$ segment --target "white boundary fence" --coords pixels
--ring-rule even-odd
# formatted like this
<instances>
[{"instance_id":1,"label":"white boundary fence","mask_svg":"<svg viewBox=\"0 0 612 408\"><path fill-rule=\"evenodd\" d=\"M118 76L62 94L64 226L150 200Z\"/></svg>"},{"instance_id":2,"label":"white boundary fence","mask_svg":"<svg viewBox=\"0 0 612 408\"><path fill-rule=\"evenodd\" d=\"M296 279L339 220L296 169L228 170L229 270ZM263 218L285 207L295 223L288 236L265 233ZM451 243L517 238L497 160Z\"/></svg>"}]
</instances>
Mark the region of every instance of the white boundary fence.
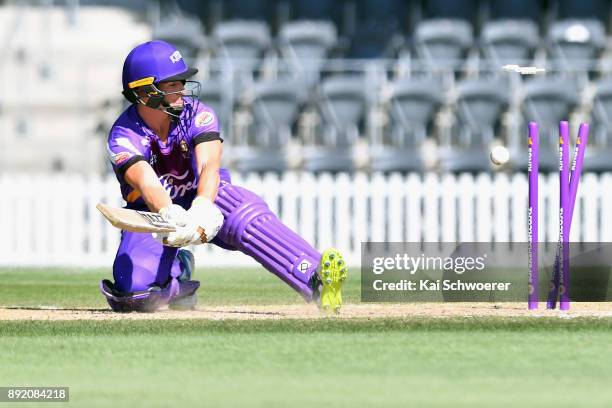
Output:
<instances>
[{"instance_id":1,"label":"white boundary fence","mask_svg":"<svg viewBox=\"0 0 612 408\"><path fill-rule=\"evenodd\" d=\"M358 265L361 241L489 242L526 242L527 178L522 174L439 175L435 174L386 175L347 174L314 176L309 173L286 173L280 177L270 174L262 176L249 175L245 179L233 174L233 182L260 194L286 224L319 249L334 245L344 251L350 265ZM97 201L122 206L118 184L113 176L2 174L0 178L0 266L111 266L119 240L119 232L105 221L95 208ZM570 240L592 242L612 242L612 174L597 175L585 174L580 183ZM540 178L540 241L556 242L558 235L558 174ZM209 245L197 247L198 266L235 266L256 265L254 261L245 256Z\"/></svg>"}]
</instances>

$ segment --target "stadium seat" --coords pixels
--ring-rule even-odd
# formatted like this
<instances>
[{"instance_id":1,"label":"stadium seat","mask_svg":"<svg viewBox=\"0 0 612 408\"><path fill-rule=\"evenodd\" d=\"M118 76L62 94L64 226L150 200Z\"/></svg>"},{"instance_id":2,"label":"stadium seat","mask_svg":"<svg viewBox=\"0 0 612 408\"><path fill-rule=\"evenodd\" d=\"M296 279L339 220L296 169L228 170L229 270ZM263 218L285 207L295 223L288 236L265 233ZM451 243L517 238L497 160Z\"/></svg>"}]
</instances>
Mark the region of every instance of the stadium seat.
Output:
<instances>
[{"instance_id":1,"label":"stadium seat","mask_svg":"<svg viewBox=\"0 0 612 408\"><path fill-rule=\"evenodd\" d=\"M404 38L397 26L386 21L383 21L371 19L363 22L355 32L351 35L349 44L345 57L351 59L395 58L404 44Z\"/></svg>"},{"instance_id":2,"label":"stadium seat","mask_svg":"<svg viewBox=\"0 0 612 408\"><path fill-rule=\"evenodd\" d=\"M275 80L255 84L252 90L253 100L251 106L253 120L245 140L240 140L241 144L233 147L235 151L233 157L236 168L242 172L254 171L259 172L271 171L281 172L287 169L286 157L282 153L291 135L291 130L297 118L299 105L299 85L295 82L281 81Z\"/></svg>"},{"instance_id":3,"label":"stadium seat","mask_svg":"<svg viewBox=\"0 0 612 408\"><path fill-rule=\"evenodd\" d=\"M428 129L432 125L434 117L443 100L444 95L439 82L428 80L400 79L391 84L390 94L387 102L389 119L389 126L382 134L382 139L377 140L370 134L370 160L372 170L388 172L393 171L399 171L403 172L424 170L424 162L421 149L424 141L428 135Z\"/></svg>"},{"instance_id":4,"label":"stadium seat","mask_svg":"<svg viewBox=\"0 0 612 408\"><path fill-rule=\"evenodd\" d=\"M556 9L556 19L562 20L567 19L596 19L605 24L609 22L611 4L609 0L590 0L586 1L566 0L553 0L552 9Z\"/></svg>"},{"instance_id":5,"label":"stadium seat","mask_svg":"<svg viewBox=\"0 0 612 408\"><path fill-rule=\"evenodd\" d=\"M479 0L428 0L423 2L423 16L427 19L460 19L474 23L477 21L479 12Z\"/></svg>"},{"instance_id":6,"label":"stadium seat","mask_svg":"<svg viewBox=\"0 0 612 408\"><path fill-rule=\"evenodd\" d=\"M289 0L288 5L289 9L288 14L290 20L312 20L317 21L324 20L331 21L337 29L342 33L346 32L346 21L345 3L342 1L316 0Z\"/></svg>"},{"instance_id":7,"label":"stadium seat","mask_svg":"<svg viewBox=\"0 0 612 408\"><path fill-rule=\"evenodd\" d=\"M485 24L481 36L483 52L490 65L498 69L503 65L508 64L529 65L533 57L533 53L539 41L539 37L537 27L535 23L529 20L500 20L498 21L491 21Z\"/></svg>"},{"instance_id":8,"label":"stadium seat","mask_svg":"<svg viewBox=\"0 0 612 408\"><path fill-rule=\"evenodd\" d=\"M417 55L424 60L427 69L435 72L446 71L457 71L463 65L465 56L468 49L472 44L472 29L469 23L463 20L443 19L421 21L418 25L415 34L415 44Z\"/></svg>"},{"instance_id":9,"label":"stadium seat","mask_svg":"<svg viewBox=\"0 0 612 408\"><path fill-rule=\"evenodd\" d=\"M202 25L199 19L176 14L162 20L160 25L153 30L153 38L166 41L174 45L181 53L187 64L194 64L199 51L205 48L207 44Z\"/></svg>"},{"instance_id":10,"label":"stadium seat","mask_svg":"<svg viewBox=\"0 0 612 408\"><path fill-rule=\"evenodd\" d=\"M459 83L457 87L457 97L455 105L456 122L447 145L442 145L440 149L440 166L443 170L453 172L471 172L486 171L490 169L489 155L482 153L488 151L496 135L496 129L500 123L502 114L505 110L509 101L509 90L499 86L499 82L493 79L470 79Z\"/></svg>"},{"instance_id":11,"label":"stadium seat","mask_svg":"<svg viewBox=\"0 0 612 408\"><path fill-rule=\"evenodd\" d=\"M321 86L320 98L318 106L322 120L322 127L321 132L317 132L316 140L311 141L310 145L304 146L304 167L308 170L318 172L328 171L333 172L350 171L354 168L353 157L353 145L359 136L359 127L366 114L367 106L367 100L364 89L364 78L359 76L335 76L324 80Z\"/></svg>"},{"instance_id":12,"label":"stadium seat","mask_svg":"<svg viewBox=\"0 0 612 408\"><path fill-rule=\"evenodd\" d=\"M558 169L558 130L560 121L569 119L569 115L576 103L578 93L575 84L568 78L551 78L541 77L533 80L525 84L522 105L525 127L527 122L535 121L539 124L540 160L540 170L545 171L553 171ZM511 141L511 155L516 168L525 170L527 165L527 159L524 153L526 148L526 138L519 135L513 135L519 139Z\"/></svg>"},{"instance_id":13,"label":"stadium seat","mask_svg":"<svg viewBox=\"0 0 612 408\"><path fill-rule=\"evenodd\" d=\"M225 20L253 20L264 21L271 26L274 23L275 13L274 7L276 3L274 1L264 0L224 0L221 2L223 7L222 12L222 18Z\"/></svg>"},{"instance_id":14,"label":"stadium seat","mask_svg":"<svg viewBox=\"0 0 612 408\"><path fill-rule=\"evenodd\" d=\"M563 71L570 72L586 73L595 69L595 63L601 51L605 45L606 38L604 26L597 20L575 20L574 19L554 22L549 31L548 39L549 41L549 53L555 64L555 68Z\"/></svg>"},{"instance_id":15,"label":"stadium seat","mask_svg":"<svg viewBox=\"0 0 612 408\"><path fill-rule=\"evenodd\" d=\"M535 0L486 0L487 15L490 20L503 20L507 19L516 20L529 20L537 23L540 19L542 14L542 1Z\"/></svg>"},{"instance_id":16,"label":"stadium seat","mask_svg":"<svg viewBox=\"0 0 612 408\"><path fill-rule=\"evenodd\" d=\"M328 21L319 21L304 20L289 22L282 26L279 35L281 53L296 77L306 82L310 86L319 79L320 72L330 49L336 44L337 38L336 29L332 23Z\"/></svg>"},{"instance_id":17,"label":"stadium seat","mask_svg":"<svg viewBox=\"0 0 612 408\"><path fill-rule=\"evenodd\" d=\"M200 93L200 100L205 104L210 106L216 113L222 129L222 136L224 139L231 138L231 123L233 107L233 96L231 88L231 84L221 78L216 78L203 81Z\"/></svg>"},{"instance_id":18,"label":"stadium seat","mask_svg":"<svg viewBox=\"0 0 612 408\"><path fill-rule=\"evenodd\" d=\"M584 167L585 171L594 171L599 172L612 171L612 79L607 79L599 81L596 85L596 89L592 105L590 133L589 136L588 147L585 154Z\"/></svg>"},{"instance_id":19,"label":"stadium seat","mask_svg":"<svg viewBox=\"0 0 612 408\"><path fill-rule=\"evenodd\" d=\"M350 35L350 42L346 57L357 59L384 58L394 58L401 47L403 42L403 33L408 23L408 7L405 1L401 0L357 0L355 4L356 8L356 22L354 30Z\"/></svg>"},{"instance_id":20,"label":"stadium seat","mask_svg":"<svg viewBox=\"0 0 612 408\"><path fill-rule=\"evenodd\" d=\"M265 22L260 21L235 20L220 22L214 29L213 36L217 43L216 48L217 57L223 58L231 68L242 73L252 74L259 64L264 52L270 46L270 38L269 29Z\"/></svg>"}]
</instances>

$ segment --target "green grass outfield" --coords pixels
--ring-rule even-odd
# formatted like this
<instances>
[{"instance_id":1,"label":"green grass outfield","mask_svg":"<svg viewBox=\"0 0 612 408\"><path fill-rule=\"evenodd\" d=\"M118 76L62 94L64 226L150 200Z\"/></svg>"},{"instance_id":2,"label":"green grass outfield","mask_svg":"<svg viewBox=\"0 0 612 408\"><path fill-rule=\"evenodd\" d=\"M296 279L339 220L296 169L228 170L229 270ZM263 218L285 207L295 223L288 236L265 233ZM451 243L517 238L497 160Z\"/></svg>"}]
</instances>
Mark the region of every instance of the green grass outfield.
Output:
<instances>
[{"instance_id":1,"label":"green grass outfield","mask_svg":"<svg viewBox=\"0 0 612 408\"><path fill-rule=\"evenodd\" d=\"M166 407L170 406L353 407L395 406L478 407L510 406L531 407L612 407L612 320L604 318L563 319L546 317L464 318L428 318L327 320L142 320L0 321L0 386L37 385L70 385L71 403L48 406L77 406ZM96 286L104 271L0 270L0 305L104 308ZM262 270L212 270L201 276L204 282L202 298L204 304L277 304L301 302L300 298ZM358 301L357 279L353 279L347 289L348 301ZM25 406L29 404L0 404L4 406Z\"/></svg>"}]
</instances>

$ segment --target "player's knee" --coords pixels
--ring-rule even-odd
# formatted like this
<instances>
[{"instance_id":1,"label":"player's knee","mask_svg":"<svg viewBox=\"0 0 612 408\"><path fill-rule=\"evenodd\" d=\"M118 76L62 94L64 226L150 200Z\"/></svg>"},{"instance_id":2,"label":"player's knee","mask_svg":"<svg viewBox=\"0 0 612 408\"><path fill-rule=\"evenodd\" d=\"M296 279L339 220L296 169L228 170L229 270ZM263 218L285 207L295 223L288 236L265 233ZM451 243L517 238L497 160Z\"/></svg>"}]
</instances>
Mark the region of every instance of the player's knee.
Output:
<instances>
[{"instance_id":1,"label":"player's knee","mask_svg":"<svg viewBox=\"0 0 612 408\"><path fill-rule=\"evenodd\" d=\"M154 257L140 257L125 253L118 256L115 260L113 267L114 289L119 292L124 293L143 291L156 284L156 281L160 278L165 280L167 276L158 276L159 263L159 259Z\"/></svg>"}]
</instances>

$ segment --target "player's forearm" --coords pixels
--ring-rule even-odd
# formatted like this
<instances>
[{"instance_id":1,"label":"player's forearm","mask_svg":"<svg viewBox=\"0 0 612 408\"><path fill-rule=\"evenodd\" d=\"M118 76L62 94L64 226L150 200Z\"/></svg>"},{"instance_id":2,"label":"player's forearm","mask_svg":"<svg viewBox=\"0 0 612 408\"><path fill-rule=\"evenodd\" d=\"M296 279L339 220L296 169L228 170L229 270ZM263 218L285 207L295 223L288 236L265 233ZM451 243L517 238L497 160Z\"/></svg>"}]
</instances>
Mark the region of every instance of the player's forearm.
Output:
<instances>
[{"instance_id":1,"label":"player's forearm","mask_svg":"<svg viewBox=\"0 0 612 408\"><path fill-rule=\"evenodd\" d=\"M198 185L197 195L204 197L213 202L216 197L220 180L219 173L219 168L211 165L206 165L202 170L200 176L200 181Z\"/></svg>"},{"instance_id":2,"label":"player's forearm","mask_svg":"<svg viewBox=\"0 0 612 408\"><path fill-rule=\"evenodd\" d=\"M197 195L212 202L216 199L220 179L219 172L221 165L222 146L220 140L216 140L196 145L195 149L197 164L200 170Z\"/></svg>"},{"instance_id":3,"label":"player's forearm","mask_svg":"<svg viewBox=\"0 0 612 408\"><path fill-rule=\"evenodd\" d=\"M149 209L154 212L159 212L159 210L172 204L172 201L167 191L163 187L159 182L157 185L153 184L145 186L141 191L142 196Z\"/></svg>"},{"instance_id":4,"label":"player's forearm","mask_svg":"<svg viewBox=\"0 0 612 408\"><path fill-rule=\"evenodd\" d=\"M145 161L139 161L127 169L125 173L125 179L131 187L137 191L143 199L151 211L156 212L163 208L171 205L172 201L168 193L162 185L152 167Z\"/></svg>"}]
</instances>

